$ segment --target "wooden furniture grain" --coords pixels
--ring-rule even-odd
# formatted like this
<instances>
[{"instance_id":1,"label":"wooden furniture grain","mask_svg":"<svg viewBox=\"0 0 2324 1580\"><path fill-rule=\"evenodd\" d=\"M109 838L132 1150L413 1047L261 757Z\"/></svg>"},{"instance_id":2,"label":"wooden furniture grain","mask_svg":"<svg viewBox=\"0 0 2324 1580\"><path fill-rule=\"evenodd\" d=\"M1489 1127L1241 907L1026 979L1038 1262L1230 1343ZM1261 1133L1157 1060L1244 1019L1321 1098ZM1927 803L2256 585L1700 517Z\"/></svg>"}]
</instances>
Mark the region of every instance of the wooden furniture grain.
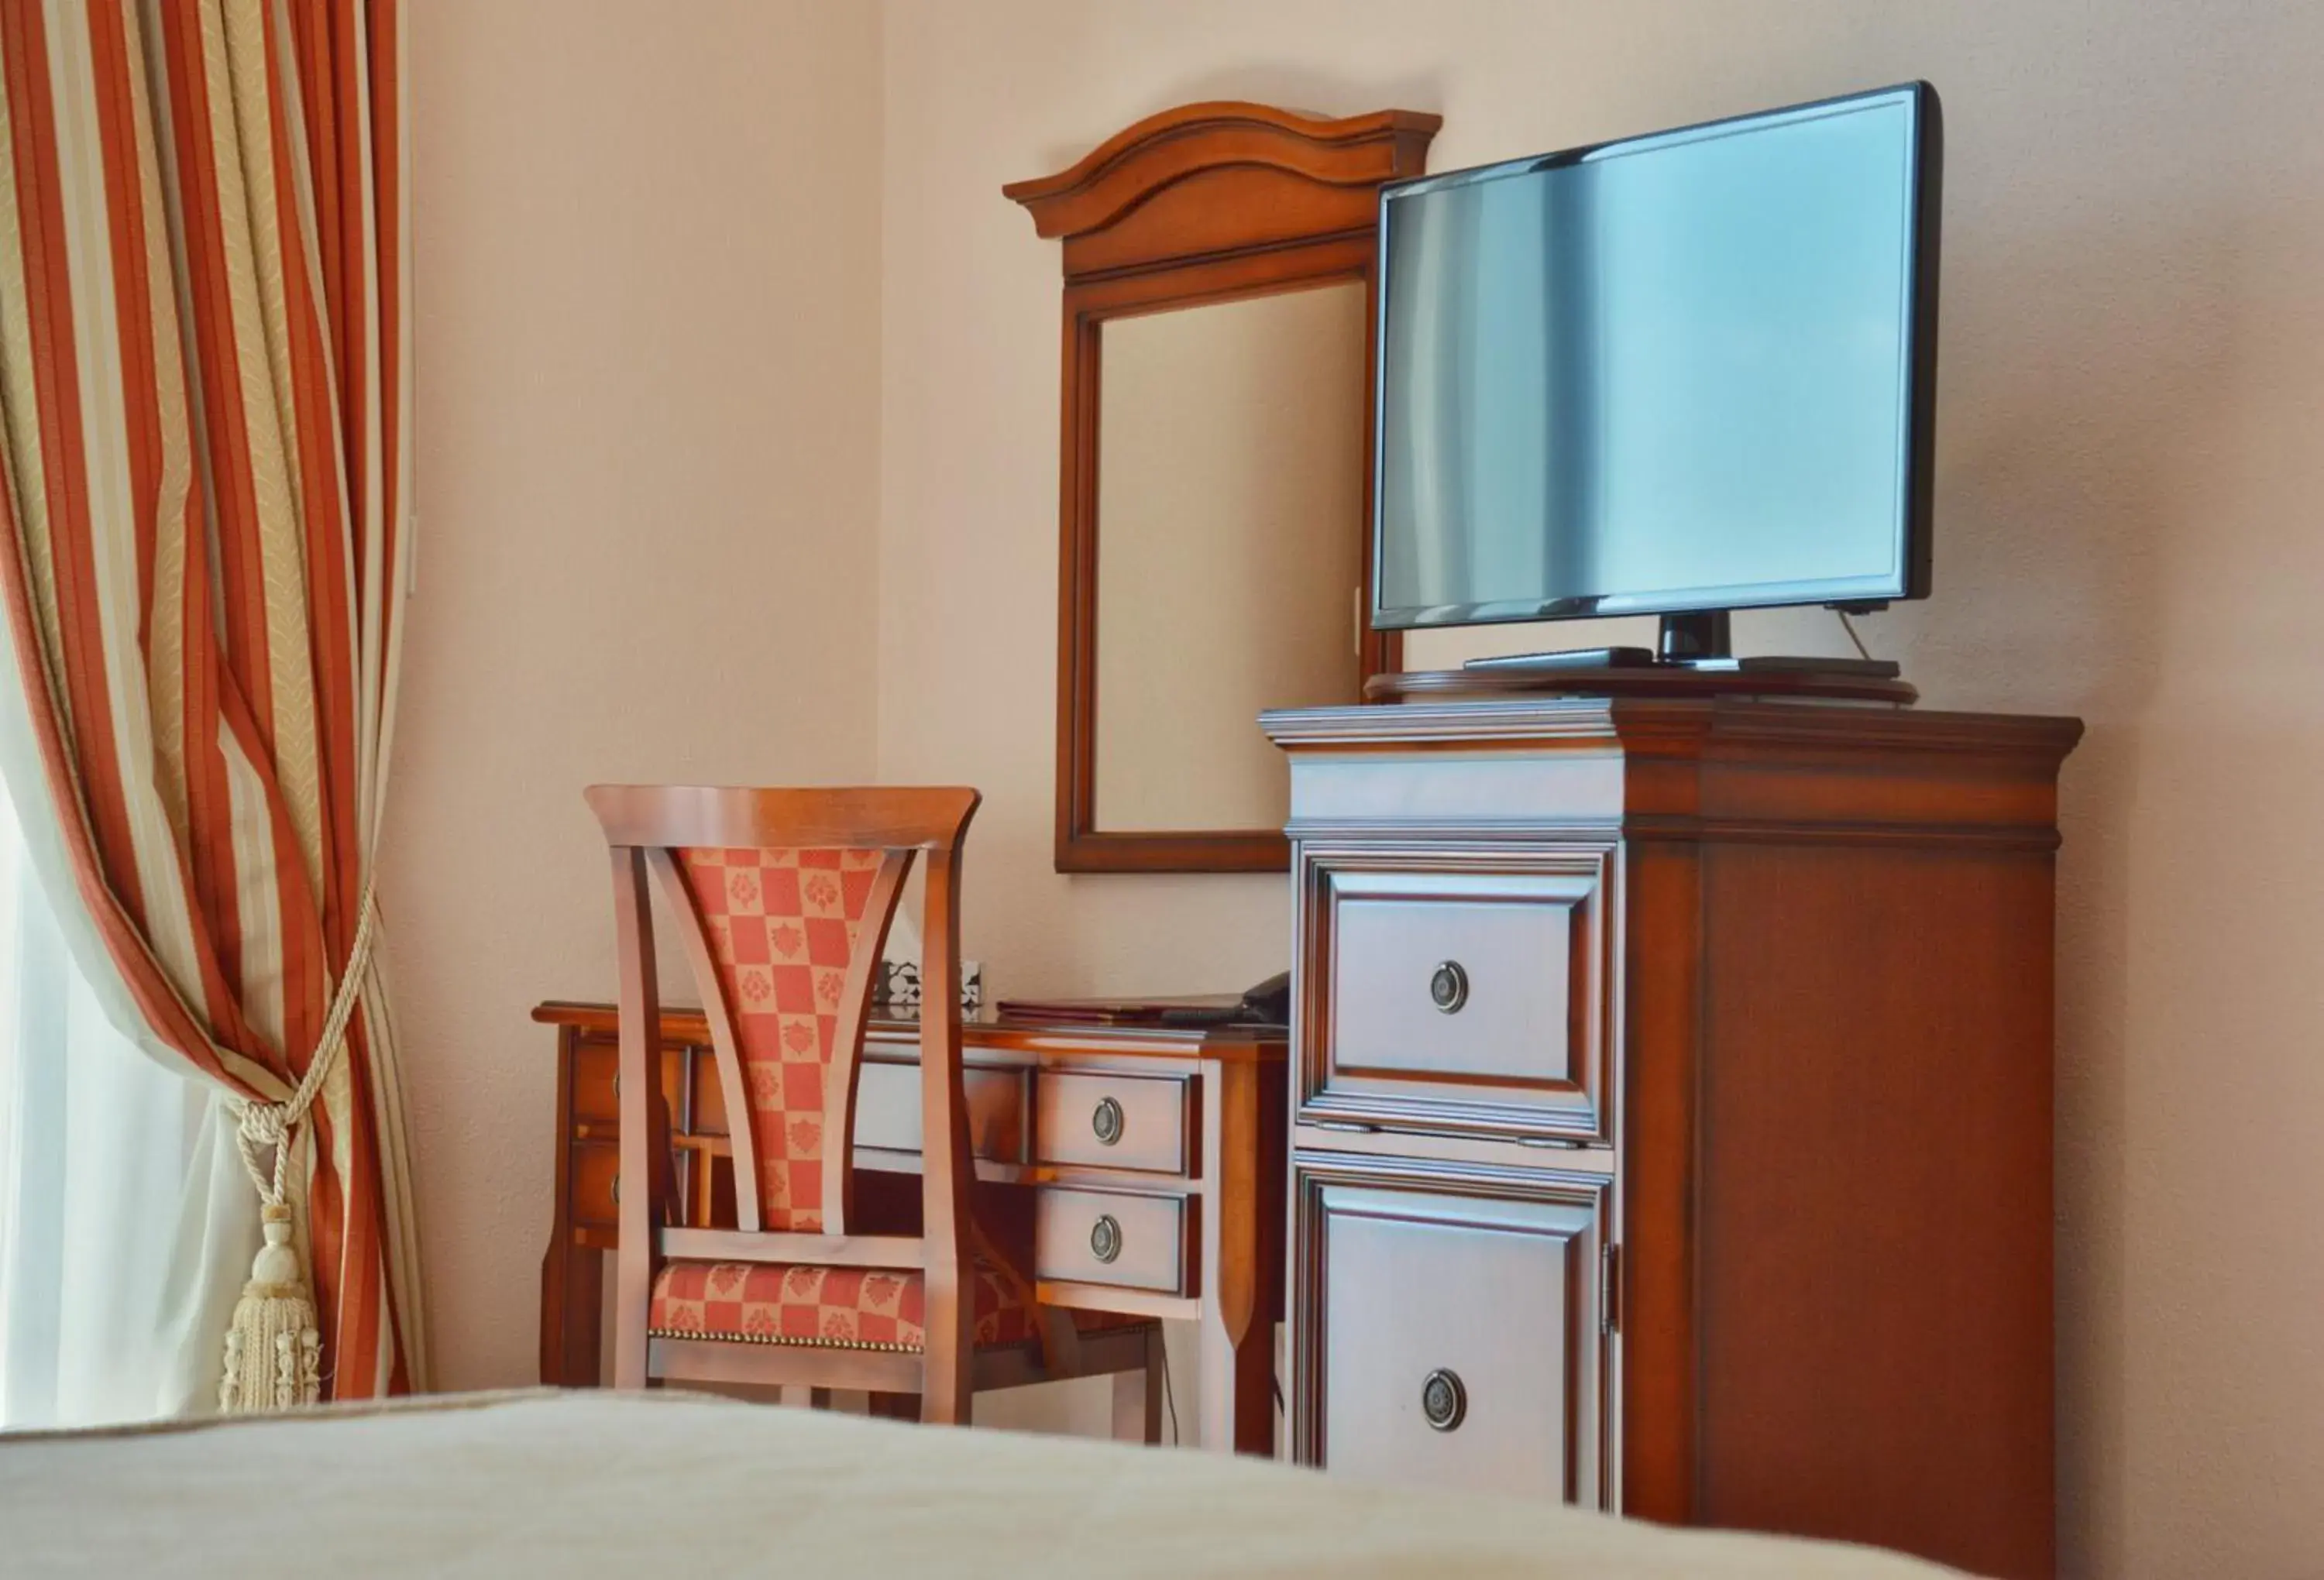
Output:
<instances>
[{"instance_id":1,"label":"wooden furniture grain","mask_svg":"<svg viewBox=\"0 0 2324 1580\"><path fill-rule=\"evenodd\" d=\"M1056 863L1058 871L1282 870L1288 850L1278 828L1119 831L1102 827L1095 795L1098 720L1099 400L1102 328L1111 320L1353 281L1365 290L1365 390L1375 351L1378 192L1384 183L1422 173L1439 116L1398 109L1329 121L1251 103L1190 104L1139 121L1057 174L1007 185L1003 194L1029 210L1039 236L1062 238L1064 268ZM1349 615L1369 606L1370 436L1363 428L1362 509L1346 522L1361 588L1350 588ZM1398 666L1397 635L1360 629L1349 652L1351 700L1366 676Z\"/></svg>"},{"instance_id":2,"label":"wooden furniture grain","mask_svg":"<svg viewBox=\"0 0 2324 1580\"><path fill-rule=\"evenodd\" d=\"M1292 758L1295 909L1290 1437L1295 1458L1386 1479L1529 1492L1653 1520L1863 1540L2005 1577L2052 1572L2052 1080L2053 878L2057 775L2079 721L1717 698L1505 697L1272 713L1263 724Z\"/></svg>"},{"instance_id":3,"label":"wooden furniture grain","mask_svg":"<svg viewBox=\"0 0 2324 1580\"><path fill-rule=\"evenodd\" d=\"M1194 1321L1199 1336L1200 1441L1204 1447L1264 1455L1274 1451L1273 1333L1284 1308L1285 1034L1268 1027L1130 1028L1002 1021L962 1025L962 1074L979 1196L997 1235L1032 1262L1038 1294L1050 1305ZM618 1015L611 1006L548 1002L532 1015L558 1032L555 1217L541 1270L540 1381L554 1386L589 1386L600 1380L602 1264L619 1244ZM668 1007L661 1014L659 1082L670 1118L674 1221L700 1228L733 1223L732 1138L707 1020L699 1009ZM920 1171L919 1029L915 1022L871 1021L859 1078L853 1151L861 1195L890 1199ZM1147 1373L1121 1373L1116 1377L1116 1435L1141 1434L1153 1409ZM1092 1249L1093 1236L1115 1246L1110 1262Z\"/></svg>"},{"instance_id":4,"label":"wooden furniture grain","mask_svg":"<svg viewBox=\"0 0 2324 1580\"><path fill-rule=\"evenodd\" d=\"M963 841L980 799L971 788L754 789L674 785L595 785L586 793L611 848L621 990L618 1015L618 1174L634 1187L617 1205L614 1382L633 1389L659 1381L753 1383L810 1393L837 1388L918 1397L924 1422L966 1425L973 1390L1084 1374L1137 1372L1148 1399L1159 1390L1159 1327L1149 1317L1084 1334L1072 1312L1038 1299L1031 1273L1048 1248L1038 1234L1030 1262L980 1218L959 1033L959 879ZM859 1195L853 1146L868 1013L882 946L914 859L923 863L924 1011L918 1085L918 1212L888 1215ZM661 1019L650 874L701 997L728 1134L733 1226L697 1226L678 1214L669 1108L661 1090ZM1148 1411L1145 1435L1158 1439L1159 1414Z\"/></svg>"}]
</instances>

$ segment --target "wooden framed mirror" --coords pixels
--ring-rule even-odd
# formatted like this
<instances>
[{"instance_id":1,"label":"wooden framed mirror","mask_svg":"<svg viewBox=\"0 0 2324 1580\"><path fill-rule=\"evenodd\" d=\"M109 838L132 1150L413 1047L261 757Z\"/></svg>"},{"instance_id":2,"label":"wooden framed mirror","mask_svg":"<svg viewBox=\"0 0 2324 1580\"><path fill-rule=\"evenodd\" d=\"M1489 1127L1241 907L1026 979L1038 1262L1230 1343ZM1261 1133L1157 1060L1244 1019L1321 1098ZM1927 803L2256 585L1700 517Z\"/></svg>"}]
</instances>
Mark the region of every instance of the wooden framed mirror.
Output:
<instances>
[{"instance_id":1,"label":"wooden framed mirror","mask_svg":"<svg viewBox=\"0 0 2324 1580\"><path fill-rule=\"evenodd\" d=\"M1040 236L1062 238L1064 275L1056 867L1064 872L1281 870L1286 864L1287 766L1255 724L1262 708L1359 701L1370 675L1399 667L1395 635L1368 630L1378 188L1421 172L1438 116L1397 109L1333 121L1246 103L1205 103L1164 112L1127 128L1065 171L1002 189L1030 211Z\"/></svg>"}]
</instances>

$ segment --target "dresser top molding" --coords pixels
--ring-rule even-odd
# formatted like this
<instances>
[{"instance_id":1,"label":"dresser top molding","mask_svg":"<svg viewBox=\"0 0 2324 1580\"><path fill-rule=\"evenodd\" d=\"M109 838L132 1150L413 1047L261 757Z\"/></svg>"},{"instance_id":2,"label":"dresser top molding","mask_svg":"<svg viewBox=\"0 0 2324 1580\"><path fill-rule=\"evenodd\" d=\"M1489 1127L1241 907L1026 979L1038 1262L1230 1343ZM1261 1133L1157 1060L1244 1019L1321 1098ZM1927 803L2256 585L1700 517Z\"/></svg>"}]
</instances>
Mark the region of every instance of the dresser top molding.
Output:
<instances>
[{"instance_id":1,"label":"dresser top molding","mask_svg":"<svg viewBox=\"0 0 2324 1580\"><path fill-rule=\"evenodd\" d=\"M1392 108L1340 119L1317 118L1250 101L1209 101L1167 109L1125 128L1063 171L1004 185L1003 195L1028 209L1040 237L1064 239L1067 280L1181 263L1213 252L1247 253L1276 237L1286 243L1310 244L1335 232L1368 232L1376 225L1379 186L1424 172L1426 147L1443 122L1436 115Z\"/></svg>"},{"instance_id":2,"label":"dresser top molding","mask_svg":"<svg viewBox=\"0 0 2324 1580\"><path fill-rule=\"evenodd\" d=\"M2058 771L2082 732L2077 719L1709 699L1692 701L1549 697L1523 701L1369 705L1267 712L1260 723L1293 766L1291 835L1311 844L1405 835L1487 841L1563 838L1987 845L2034 851L2054 850Z\"/></svg>"},{"instance_id":3,"label":"dresser top molding","mask_svg":"<svg viewBox=\"0 0 2324 1580\"><path fill-rule=\"evenodd\" d=\"M1633 752L1676 749L1711 752L1727 746L1835 750L1849 753L1904 751L2018 758L2055 769L2083 734L2082 721L2070 717L1960 712L1731 699L1672 700L1547 697L1484 702L1416 702L1267 712L1259 721L1272 741L1294 756L1313 751L1561 749L1615 744Z\"/></svg>"}]
</instances>

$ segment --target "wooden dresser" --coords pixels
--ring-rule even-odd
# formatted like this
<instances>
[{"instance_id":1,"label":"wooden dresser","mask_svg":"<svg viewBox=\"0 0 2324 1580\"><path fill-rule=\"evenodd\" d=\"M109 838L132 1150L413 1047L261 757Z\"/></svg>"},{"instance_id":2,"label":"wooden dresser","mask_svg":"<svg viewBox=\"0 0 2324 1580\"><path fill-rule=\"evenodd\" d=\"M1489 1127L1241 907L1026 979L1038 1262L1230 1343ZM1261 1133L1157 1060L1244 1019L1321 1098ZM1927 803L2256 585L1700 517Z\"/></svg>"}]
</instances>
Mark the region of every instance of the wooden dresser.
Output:
<instances>
[{"instance_id":1,"label":"wooden dresser","mask_svg":"<svg viewBox=\"0 0 2324 1580\"><path fill-rule=\"evenodd\" d=\"M1291 759L1296 948L1292 1065L1290 1441L1295 1458L1366 1476L1537 1493L1659 1520L1848 1539L1895 1547L1994 1575L2048 1575L2052 1565L2052 1046L2056 777L2079 721L1738 700L1521 698L1281 712L1262 721Z\"/></svg>"}]
</instances>

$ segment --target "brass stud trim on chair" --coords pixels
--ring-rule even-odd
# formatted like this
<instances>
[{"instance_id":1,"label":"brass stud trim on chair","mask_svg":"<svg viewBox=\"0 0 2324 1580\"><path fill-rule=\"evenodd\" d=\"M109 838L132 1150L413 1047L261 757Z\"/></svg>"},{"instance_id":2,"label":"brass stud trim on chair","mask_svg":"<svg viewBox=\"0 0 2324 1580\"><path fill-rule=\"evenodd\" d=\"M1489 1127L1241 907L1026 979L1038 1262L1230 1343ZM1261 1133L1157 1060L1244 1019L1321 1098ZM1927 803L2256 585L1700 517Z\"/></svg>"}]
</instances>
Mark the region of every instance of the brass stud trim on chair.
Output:
<instances>
[{"instance_id":1,"label":"brass stud trim on chair","mask_svg":"<svg viewBox=\"0 0 2324 1580\"><path fill-rule=\"evenodd\" d=\"M825 1348L903 1354L922 1354L925 1346L891 1343L816 1337L801 1338L780 1335L649 1327L648 1336L653 1338L704 1341L804 1348Z\"/></svg>"}]
</instances>

